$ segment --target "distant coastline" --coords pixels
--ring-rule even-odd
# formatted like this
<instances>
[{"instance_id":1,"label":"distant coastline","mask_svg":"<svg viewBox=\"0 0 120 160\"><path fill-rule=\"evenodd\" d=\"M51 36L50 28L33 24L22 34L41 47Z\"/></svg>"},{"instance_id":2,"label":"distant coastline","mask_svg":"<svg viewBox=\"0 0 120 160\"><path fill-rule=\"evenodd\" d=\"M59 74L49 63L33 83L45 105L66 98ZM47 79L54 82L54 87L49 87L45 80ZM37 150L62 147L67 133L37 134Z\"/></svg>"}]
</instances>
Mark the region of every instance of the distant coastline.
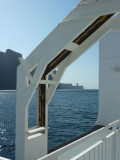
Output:
<instances>
[{"instance_id":1,"label":"distant coastline","mask_svg":"<svg viewBox=\"0 0 120 160\"><path fill-rule=\"evenodd\" d=\"M9 49L7 49L5 53L0 51L0 90L15 90L16 88L16 82L17 68L20 63L18 59L19 57L23 57L22 56L21 54L16 52Z\"/></svg>"},{"instance_id":2,"label":"distant coastline","mask_svg":"<svg viewBox=\"0 0 120 160\"><path fill-rule=\"evenodd\" d=\"M57 91L99 91L99 89L57 89ZM16 90L0 90L0 92L16 92Z\"/></svg>"},{"instance_id":3,"label":"distant coastline","mask_svg":"<svg viewBox=\"0 0 120 160\"><path fill-rule=\"evenodd\" d=\"M7 49L5 53L0 51L0 91L16 91L16 80L17 72L17 68L20 63L18 59L20 57L22 57L22 54L21 54L9 49ZM71 90L87 91L87 90L83 88L85 87L83 85L79 85L77 82L76 85L72 85L71 83L59 83L57 89L58 90L65 90L65 89L70 91ZM51 75L49 75L49 80L52 80L53 79ZM56 70L54 70L53 73L56 74ZM92 89L91 89L89 90L94 90Z\"/></svg>"},{"instance_id":4,"label":"distant coastline","mask_svg":"<svg viewBox=\"0 0 120 160\"><path fill-rule=\"evenodd\" d=\"M99 92L99 89L58 89L55 91L62 92Z\"/></svg>"}]
</instances>

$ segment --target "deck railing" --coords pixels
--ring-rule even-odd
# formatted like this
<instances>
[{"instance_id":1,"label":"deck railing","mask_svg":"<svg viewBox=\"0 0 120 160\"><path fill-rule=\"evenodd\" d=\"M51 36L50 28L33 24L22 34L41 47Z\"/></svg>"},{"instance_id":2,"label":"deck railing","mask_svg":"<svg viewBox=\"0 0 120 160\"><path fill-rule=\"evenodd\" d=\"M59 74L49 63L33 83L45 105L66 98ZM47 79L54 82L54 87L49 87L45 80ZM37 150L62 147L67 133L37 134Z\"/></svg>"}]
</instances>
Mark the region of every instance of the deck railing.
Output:
<instances>
[{"instance_id":1,"label":"deck railing","mask_svg":"<svg viewBox=\"0 0 120 160\"><path fill-rule=\"evenodd\" d=\"M102 128L80 139L68 145L53 152L37 160L120 160L120 120L118 120L114 122L105 127ZM0 160L8 160L8 159L0 157Z\"/></svg>"},{"instance_id":2,"label":"deck railing","mask_svg":"<svg viewBox=\"0 0 120 160\"><path fill-rule=\"evenodd\" d=\"M11 160L3 157L0 157L0 160Z\"/></svg>"},{"instance_id":3,"label":"deck railing","mask_svg":"<svg viewBox=\"0 0 120 160\"><path fill-rule=\"evenodd\" d=\"M41 160L120 160L120 130L119 128L120 124L120 120L118 120L114 122L105 127L102 128L80 139L66 146L47 155L42 158L38 159Z\"/></svg>"}]
</instances>

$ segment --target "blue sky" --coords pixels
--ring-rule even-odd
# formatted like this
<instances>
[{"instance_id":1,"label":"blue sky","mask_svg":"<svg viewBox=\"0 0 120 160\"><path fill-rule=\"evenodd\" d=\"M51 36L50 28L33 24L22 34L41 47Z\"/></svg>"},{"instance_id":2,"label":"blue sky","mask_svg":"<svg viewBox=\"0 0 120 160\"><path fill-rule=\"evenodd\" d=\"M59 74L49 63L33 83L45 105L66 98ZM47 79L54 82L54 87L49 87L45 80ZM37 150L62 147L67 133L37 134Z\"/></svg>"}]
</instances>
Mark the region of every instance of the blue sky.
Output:
<instances>
[{"instance_id":1,"label":"blue sky","mask_svg":"<svg viewBox=\"0 0 120 160\"><path fill-rule=\"evenodd\" d=\"M37 45L56 27L56 25L81 1L79 0L28 0L1 0L0 7L0 51L6 52L6 49L11 49L18 52L22 54L24 58L28 56ZM79 85L84 85L85 88L94 88L92 89L98 88L98 43L97 43L92 47L83 55L69 67L68 68L65 73L61 81L61 82L66 83L70 83L74 84L79 83Z\"/></svg>"}]
</instances>

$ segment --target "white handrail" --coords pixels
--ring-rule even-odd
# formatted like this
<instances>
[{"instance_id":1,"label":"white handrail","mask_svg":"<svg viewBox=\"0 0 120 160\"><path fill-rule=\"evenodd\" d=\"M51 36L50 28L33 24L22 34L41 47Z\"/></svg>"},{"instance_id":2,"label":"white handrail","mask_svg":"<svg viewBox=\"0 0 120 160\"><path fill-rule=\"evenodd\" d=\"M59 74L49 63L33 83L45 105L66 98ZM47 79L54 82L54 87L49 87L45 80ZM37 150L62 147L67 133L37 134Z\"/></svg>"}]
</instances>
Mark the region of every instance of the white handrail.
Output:
<instances>
[{"instance_id":1,"label":"white handrail","mask_svg":"<svg viewBox=\"0 0 120 160\"><path fill-rule=\"evenodd\" d=\"M29 130L28 131L29 134L36 134L34 133L45 131L46 128L44 127L41 127L37 128Z\"/></svg>"},{"instance_id":2,"label":"white handrail","mask_svg":"<svg viewBox=\"0 0 120 160\"><path fill-rule=\"evenodd\" d=\"M42 158L38 159L41 160L57 160L57 156L58 157L71 149L74 149L72 148L76 147L82 143L85 142L90 139L96 137L94 136L98 136L106 131L110 131L108 132L108 136L110 133L114 133L113 132L116 127L116 131L117 131L117 127L119 123L120 125L120 120L117 120L111 123L105 127L102 128L98 130L93 132L94 133L91 133L88 135L78 140L77 140L74 142L65 146L66 147L63 147L47 155ZM105 138L103 133L103 139L102 139L103 141L106 137ZM100 141L101 143L100 139L98 142ZM92 143L91 146L93 145ZM76 160L78 159L73 159Z\"/></svg>"},{"instance_id":3,"label":"white handrail","mask_svg":"<svg viewBox=\"0 0 120 160\"><path fill-rule=\"evenodd\" d=\"M6 158L1 157L0 156L0 160L11 160Z\"/></svg>"}]
</instances>

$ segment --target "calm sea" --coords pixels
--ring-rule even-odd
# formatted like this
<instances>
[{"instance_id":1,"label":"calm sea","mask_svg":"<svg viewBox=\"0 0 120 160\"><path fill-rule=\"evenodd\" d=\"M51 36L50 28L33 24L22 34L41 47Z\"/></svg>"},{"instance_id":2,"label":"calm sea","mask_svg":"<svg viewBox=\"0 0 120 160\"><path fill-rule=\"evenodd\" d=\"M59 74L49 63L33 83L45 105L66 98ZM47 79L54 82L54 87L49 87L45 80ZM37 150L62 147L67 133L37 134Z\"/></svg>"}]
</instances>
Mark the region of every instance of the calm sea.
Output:
<instances>
[{"instance_id":1,"label":"calm sea","mask_svg":"<svg viewBox=\"0 0 120 160\"><path fill-rule=\"evenodd\" d=\"M79 135L93 127L96 121L97 116L98 112L98 90L82 90L84 91L76 90L57 90L51 101L49 105L49 124L48 143L48 147L51 148L76 136ZM16 102L16 92L14 91L0 91L0 156L7 157L5 158L15 159L15 136L16 130L15 132L16 110L15 106ZM29 107L29 127L35 126L36 124L36 118L37 112L36 107L37 101L37 97L36 92L33 98Z\"/></svg>"}]
</instances>

